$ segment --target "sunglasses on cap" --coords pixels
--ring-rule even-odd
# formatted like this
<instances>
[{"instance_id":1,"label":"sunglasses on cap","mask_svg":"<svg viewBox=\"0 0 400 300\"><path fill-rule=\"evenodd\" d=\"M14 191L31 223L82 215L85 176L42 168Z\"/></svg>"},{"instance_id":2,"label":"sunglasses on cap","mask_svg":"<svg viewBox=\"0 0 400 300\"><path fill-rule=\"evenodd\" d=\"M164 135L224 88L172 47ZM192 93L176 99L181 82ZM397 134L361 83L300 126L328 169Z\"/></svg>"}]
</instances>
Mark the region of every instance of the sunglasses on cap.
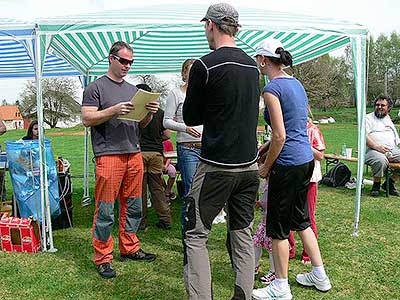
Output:
<instances>
[{"instance_id":1,"label":"sunglasses on cap","mask_svg":"<svg viewBox=\"0 0 400 300\"><path fill-rule=\"evenodd\" d=\"M132 65L134 60L129 60L118 56L113 54L111 54L112 57L116 59L119 63L126 66L127 65Z\"/></svg>"}]
</instances>

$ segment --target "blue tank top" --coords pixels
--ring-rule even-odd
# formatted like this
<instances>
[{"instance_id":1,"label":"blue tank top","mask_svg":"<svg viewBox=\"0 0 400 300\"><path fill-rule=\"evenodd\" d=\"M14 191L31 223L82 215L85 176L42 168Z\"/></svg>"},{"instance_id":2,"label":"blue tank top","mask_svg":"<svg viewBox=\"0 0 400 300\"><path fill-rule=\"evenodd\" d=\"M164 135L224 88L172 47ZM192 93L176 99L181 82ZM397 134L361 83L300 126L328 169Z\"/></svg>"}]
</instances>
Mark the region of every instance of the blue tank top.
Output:
<instances>
[{"instance_id":1,"label":"blue tank top","mask_svg":"<svg viewBox=\"0 0 400 300\"><path fill-rule=\"evenodd\" d=\"M303 164L313 160L313 155L307 134L308 100L306 93L303 86L296 78L290 77L282 77L271 80L264 88L264 93L269 93L275 96L279 99L283 115L284 124L286 132L286 138L285 143L276 161L277 165L294 166ZM267 107L264 112L265 121L270 125L270 118Z\"/></svg>"}]
</instances>

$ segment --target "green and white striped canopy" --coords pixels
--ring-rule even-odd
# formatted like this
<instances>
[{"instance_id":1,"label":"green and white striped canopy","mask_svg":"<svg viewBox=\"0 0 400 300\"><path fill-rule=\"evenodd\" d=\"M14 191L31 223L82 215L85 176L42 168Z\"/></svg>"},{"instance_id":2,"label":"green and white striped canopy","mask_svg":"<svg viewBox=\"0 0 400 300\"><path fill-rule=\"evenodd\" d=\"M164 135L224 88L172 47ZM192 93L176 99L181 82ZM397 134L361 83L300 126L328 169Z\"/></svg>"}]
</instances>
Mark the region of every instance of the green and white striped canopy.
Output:
<instances>
[{"instance_id":1,"label":"green and white striped canopy","mask_svg":"<svg viewBox=\"0 0 400 300\"><path fill-rule=\"evenodd\" d=\"M44 34L43 42L60 56L67 60L84 75L96 77L105 73L108 68L108 52L112 44L119 39L133 45L135 61L131 69L131 73L138 74L146 74L168 72L179 72L183 61L187 58L197 58L210 52L205 36L203 25L200 21L207 10L207 6L185 5L174 6L168 5L141 8L134 10L112 11L82 15L42 19L38 20L40 34ZM239 19L242 26L236 38L237 45L252 56L257 45L268 36L280 39L286 48L294 57L294 63L298 64L322 55L344 46L350 42L350 37L367 33L367 29L362 26L348 22L255 9L237 8L240 15Z\"/></svg>"},{"instance_id":2,"label":"green and white striped canopy","mask_svg":"<svg viewBox=\"0 0 400 300\"><path fill-rule=\"evenodd\" d=\"M135 60L130 73L139 74L147 74L167 72L179 72L183 61L188 58L197 58L210 52L204 32L203 24L199 21L204 17L208 5L194 5L190 4L168 5L145 7L73 16L51 18L38 20L36 33L38 65L43 64L45 53L53 51L56 55L66 60L90 82L108 71L108 52L113 42L121 40L133 46ZM237 7L239 14L239 21L242 26L236 37L237 45L252 56L258 44L266 38L271 37L279 39L287 50L294 56L294 65L316 58L350 43L353 56L358 125L358 161L363 162L365 157L365 144L366 46L368 31L366 27L350 22L264 10L260 8L254 9ZM359 162L357 173L357 184L354 229L354 235L357 235L360 209L361 188L364 164ZM38 112L42 106L40 94L38 100Z\"/></svg>"}]
</instances>

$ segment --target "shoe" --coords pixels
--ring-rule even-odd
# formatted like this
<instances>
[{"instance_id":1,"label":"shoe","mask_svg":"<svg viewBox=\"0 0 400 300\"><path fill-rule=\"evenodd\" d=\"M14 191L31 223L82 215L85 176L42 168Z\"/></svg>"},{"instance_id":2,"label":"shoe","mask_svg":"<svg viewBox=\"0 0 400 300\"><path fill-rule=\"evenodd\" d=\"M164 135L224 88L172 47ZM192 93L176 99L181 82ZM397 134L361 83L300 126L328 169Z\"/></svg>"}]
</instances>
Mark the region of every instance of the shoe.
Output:
<instances>
[{"instance_id":1,"label":"shoe","mask_svg":"<svg viewBox=\"0 0 400 300\"><path fill-rule=\"evenodd\" d=\"M165 196L171 201L176 199L176 195L175 193L171 191L170 193L166 193Z\"/></svg>"},{"instance_id":2,"label":"shoe","mask_svg":"<svg viewBox=\"0 0 400 300\"><path fill-rule=\"evenodd\" d=\"M268 273L261 277L260 276L260 281L267 285L271 283L275 280L276 276L275 278L275 273L273 272L268 272Z\"/></svg>"},{"instance_id":3,"label":"shoe","mask_svg":"<svg viewBox=\"0 0 400 300\"><path fill-rule=\"evenodd\" d=\"M370 195L373 197L377 197L379 196L380 188L380 183L378 182L374 182L371 190Z\"/></svg>"},{"instance_id":4,"label":"shoe","mask_svg":"<svg viewBox=\"0 0 400 300\"><path fill-rule=\"evenodd\" d=\"M395 196L399 196L400 195L396 188L394 184L394 180L390 178L389 181L389 195ZM383 186L381 186L384 191L386 191L386 186L387 182L386 181L381 185Z\"/></svg>"},{"instance_id":5,"label":"shoe","mask_svg":"<svg viewBox=\"0 0 400 300\"><path fill-rule=\"evenodd\" d=\"M292 296L291 292L290 287L289 287L283 291L278 290L273 283L267 286L268 287L258 289L254 289L252 295L253 299L258 300L291 300L293 296Z\"/></svg>"},{"instance_id":6,"label":"shoe","mask_svg":"<svg viewBox=\"0 0 400 300\"><path fill-rule=\"evenodd\" d=\"M318 290L324 292L330 291L329 290L333 287L332 286L328 277L327 275L324 280L319 280L317 277L316 279L315 275L311 272L307 273L299 274L296 277L296 281L301 285L310 287L314 287Z\"/></svg>"},{"instance_id":7,"label":"shoe","mask_svg":"<svg viewBox=\"0 0 400 300\"><path fill-rule=\"evenodd\" d=\"M307 265L311 265L311 259L308 257L302 257L301 262L302 264Z\"/></svg>"},{"instance_id":8,"label":"shoe","mask_svg":"<svg viewBox=\"0 0 400 300\"><path fill-rule=\"evenodd\" d=\"M114 270L111 262L107 262L99 265L96 265L96 268L100 276L105 279L109 279L115 277L116 275L116 271Z\"/></svg>"},{"instance_id":9,"label":"shoe","mask_svg":"<svg viewBox=\"0 0 400 300\"><path fill-rule=\"evenodd\" d=\"M156 224L157 227L161 229L167 230L171 230L171 225L167 223L160 221L159 220Z\"/></svg>"},{"instance_id":10,"label":"shoe","mask_svg":"<svg viewBox=\"0 0 400 300\"><path fill-rule=\"evenodd\" d=\"M214 219L212 224L216 224L225 223L226 221L225 217L221 215L217 215L219 216L215 217L215 219Z\"/></svg>"},{"instance_id":11,"label":"shoe","mask_svg":"<svg viewBox=\"0 0 400 300\"><path fill-rule=\"evenodd\" d=\"M122 262L127 260L144 261L151 262L155 260L156 259L156 255L154 254L144 252L142 249L140 249L136 252L131 254L125 255L120 254L120 261L122 261Z\"/></svg>"},{"instance_id":12,"label":"shoe","mask_svg":"<svg viewBox=\"0 0 400 300\"><path fill-rule=\"evenodd\" d=\"M89 197L84 197L82 201L81 202L81 206L83 207L87 206L91 204L91 198Z\"/></svg>"}]
</instances>

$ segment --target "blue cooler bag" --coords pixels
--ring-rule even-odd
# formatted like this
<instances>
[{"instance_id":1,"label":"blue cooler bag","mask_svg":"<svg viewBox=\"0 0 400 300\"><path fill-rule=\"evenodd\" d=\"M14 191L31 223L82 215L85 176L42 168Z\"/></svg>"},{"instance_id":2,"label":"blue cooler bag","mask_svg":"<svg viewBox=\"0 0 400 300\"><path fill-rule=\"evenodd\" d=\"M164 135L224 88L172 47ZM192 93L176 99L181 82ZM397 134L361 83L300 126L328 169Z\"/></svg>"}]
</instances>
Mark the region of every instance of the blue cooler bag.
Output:
<instances>
[{"instance_id":1,"label":"blue cooler bag","mask_svg":"<svg viewBox=\"0 0 400 300\"><path fill-rule=\"evenodd\" d=\"M40 187L40 157L38 140L22 140L16 142L6 141L6 149L8 164L14 195L18 204L20 215L22 217L27 217L32 216L41 223L42 217ZM59 198L58 179L56 166L49 139L45 139L45 149L50 207L51 217L57 217L60 213Z\"/></svg>"}]
</instances>

